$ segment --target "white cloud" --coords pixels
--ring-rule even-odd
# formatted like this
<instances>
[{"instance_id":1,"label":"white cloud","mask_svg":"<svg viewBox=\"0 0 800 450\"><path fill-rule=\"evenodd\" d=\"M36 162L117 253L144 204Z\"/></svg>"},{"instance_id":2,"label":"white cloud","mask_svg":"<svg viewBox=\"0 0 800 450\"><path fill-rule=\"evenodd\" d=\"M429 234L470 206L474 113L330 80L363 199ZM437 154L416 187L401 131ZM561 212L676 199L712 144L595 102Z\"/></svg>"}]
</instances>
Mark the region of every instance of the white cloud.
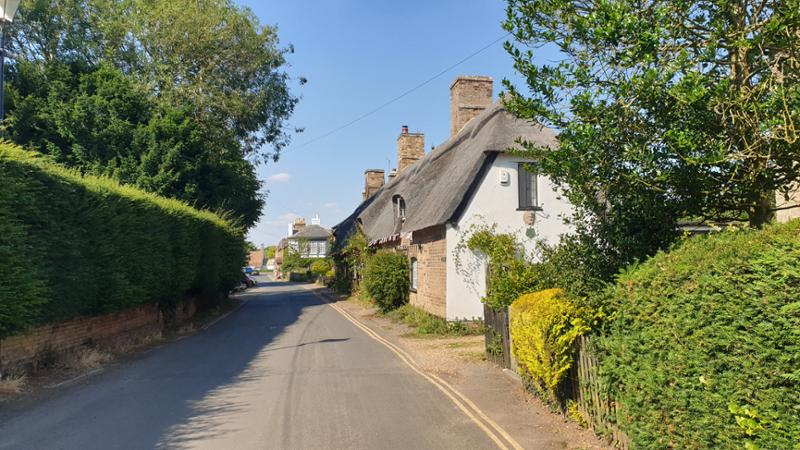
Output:
<instances>
[{"instance_id":1,"label":"white cloud","mask_svg":"<svg viewBox=\"0 0 800 450\"><path fill-rule=\"evenodd\" d=\"M290 222L298 218L299 218L299 216L293 213L286 213L277 217L277 221L282 222Z\"/></svg>"},{"instance_id":2,"label":"white cloud","mask_svg":"<svg viewBox=\"0 0 800 450\"><path fill-rule=\"evenodd\" d=\"M291 176L287 173L282 172L280 173L274 174L268 177L267 180L271 182L282 183L288 182L291 178Z\"/></svg>"},{"instance_id":3,"label":"white cloud","mask_svg":"<svg viewBox=\"0 0 800 450\"><path fill-rule=\"evenodd\" d=\"M324 207L330 209L337 208L338 204L335 202L329 202L324 204Z\"/></svg>"}]
</instances>

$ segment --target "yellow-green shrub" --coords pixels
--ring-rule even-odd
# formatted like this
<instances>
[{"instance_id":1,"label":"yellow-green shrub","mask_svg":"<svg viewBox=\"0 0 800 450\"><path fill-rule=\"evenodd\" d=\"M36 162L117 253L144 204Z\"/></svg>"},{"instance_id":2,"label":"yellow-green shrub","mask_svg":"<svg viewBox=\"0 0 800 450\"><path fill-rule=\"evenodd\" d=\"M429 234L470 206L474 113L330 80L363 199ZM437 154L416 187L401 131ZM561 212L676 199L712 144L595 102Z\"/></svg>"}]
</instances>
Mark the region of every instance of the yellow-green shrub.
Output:
<instances>
[{"instance_id":1,"label":"yellow-green shrub","mask_svg":"<svg viewBox=\"0 0 800 450\"><path fill-rule=\"evenodd\" d=\"M590 320L588 312L569 299L561 289L549 289L523 295L513 302L510 309L510 331L512 339L512 351L518 361L522 374L530 378L536 388L544 392L554 399L557 388L569 370L573 361L573 344L576 338L590 331Z\"/></svg>"}]
</instances>

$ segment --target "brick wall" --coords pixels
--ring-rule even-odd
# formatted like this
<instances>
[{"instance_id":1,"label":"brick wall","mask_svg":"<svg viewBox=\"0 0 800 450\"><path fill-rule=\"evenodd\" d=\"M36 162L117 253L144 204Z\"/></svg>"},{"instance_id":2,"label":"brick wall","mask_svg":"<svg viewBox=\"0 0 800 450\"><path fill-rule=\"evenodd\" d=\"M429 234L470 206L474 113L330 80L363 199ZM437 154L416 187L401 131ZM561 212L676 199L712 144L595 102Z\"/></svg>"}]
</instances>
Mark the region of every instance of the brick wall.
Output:
<instances>
[{"instance_id":1,"label":"brick wall","mask_svg":"<svg viewBox=\"0 0 800 450\"><path fill-rule=\"evenodd\" d=\"M478 115L486 109L492 106L493 92L493 81L491 77L477 76L459 76L453 82L450 87L451 93L451 110L450 114L451 124L451 136L456 135L470 120Z\"/></svg>"},{"instance_id":2,"label":"brick wall","mask_svg":"<svg viewBox=\"0 0 800 450\"><path fill-rule=\"evenodd\" d=\"M172 323L180 323L192 317L196 310L195 301L190 299L178 303L170 318L164 318L159 307L154 304L142 305L128 310L95 317L80 317L70 320L34 328L24 334L0 340L0 368L5 370L35 366L37 359L46 353L62 352L90 343L97 346L112 345L117 341L146 335L161 330L164 325L165 319Z\"/></svg>"},{"instance_id":3,"label":"brick wall","mask_svg":"<svg viewBox=\"0 0 800 450\"><path fill-rule=\"evenodd\" d=\"M440 317L446 317L446 259L447 255L446 242L446 235L444 226L438 226L414 232L410 241L405 243L409 260L416 257L418 270L417 291L410 293L409 300L411 304Z\"/></svg>"}]
</instances>

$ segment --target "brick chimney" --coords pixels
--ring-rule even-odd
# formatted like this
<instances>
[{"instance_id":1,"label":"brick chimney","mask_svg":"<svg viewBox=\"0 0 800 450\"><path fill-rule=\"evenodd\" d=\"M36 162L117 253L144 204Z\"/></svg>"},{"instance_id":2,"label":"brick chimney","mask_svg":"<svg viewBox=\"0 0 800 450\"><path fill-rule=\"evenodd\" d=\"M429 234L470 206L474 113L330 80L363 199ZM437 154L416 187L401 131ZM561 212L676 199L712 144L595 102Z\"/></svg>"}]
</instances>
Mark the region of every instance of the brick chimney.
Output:
<instances>
[{"instance_id":1,"label":"brick chimney","mask_svg":"<svg viewBox=\"0 0 800 450\"><path fill-rule=\"evenodd\" d=\"M493 102L493 78L485 76L459 76L453 82L450 87L451 95L451 137L456 135L470 120L491 106Z\"/></svg>"},{"instance_id":2,"label":"brick chimney","mask_svg":"<svg viewBox=\"0 0 800 450\"><path fill-rule=\"evenodd\" d=\"M300 218L294 220L292 224L292 235L296 234L305 228L306 225L305 220L306 219Z\"/></svg>"},{"instance_id":3,"label":"brick chimney","mask_svg":"<svg viewBox=\"0 0 800 450\"><path fill-rule=\"evenodd\" d=\"M369 198L377 192L381 188L384 186L385 180L384 176L385 172L383 169L370 169L365 171L365 187L363 193L363 201Z\"/></svg>"},{"instance_id":4,"label":"brick chimney","mask_svg":"<svg viewBox=\"0 0 800 450\"><path fill-rule=\"evenodd\" d=\"M424 157L425 152L424 147L424 134L420 133L408 133L408 126L404 125L397 140L398 152L398 163L397 174L401 173L408 167Z\"/></svg>"}]
</instances>

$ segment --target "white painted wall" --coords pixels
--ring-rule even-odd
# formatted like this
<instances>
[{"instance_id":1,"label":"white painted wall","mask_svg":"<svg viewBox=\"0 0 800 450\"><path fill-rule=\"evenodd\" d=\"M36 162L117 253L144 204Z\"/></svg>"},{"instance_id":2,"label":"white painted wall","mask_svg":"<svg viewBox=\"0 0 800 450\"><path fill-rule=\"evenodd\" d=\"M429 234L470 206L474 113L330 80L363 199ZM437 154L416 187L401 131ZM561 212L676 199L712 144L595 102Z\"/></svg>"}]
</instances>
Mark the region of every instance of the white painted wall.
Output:
<instances>
[{"instance_id":1,"label":"white painted wall","mask_svg":"<svg viewBox=\"0 0 800 450\"><path fill-rule=\"evenodd\" d=\"M528 227L523 218L526 211L518 211L518 163L525 160L501 153L486 174L467 206L458 223L448 224L446 233L447 253L447 286L446 295L448 320L483 318L483 305L480 300L485 294L486 257L462 248L460 252L457 246L468 238L467 234L473 224L490 226L496 223L498 233L514 233L529 253L534 253L536 241L541 239L549 243L556 243L561 235L573 230L563 223L563 219L571 216L572 207L565 199L560 198L555 188L547 178L538 176L538 201L543 211L535 211L536 219L533 228L536 234L533 239L526 235ZM510 182L506 185L501 184L501 174L504 170L510 174Z\"/></svg>"}]
</instances>

